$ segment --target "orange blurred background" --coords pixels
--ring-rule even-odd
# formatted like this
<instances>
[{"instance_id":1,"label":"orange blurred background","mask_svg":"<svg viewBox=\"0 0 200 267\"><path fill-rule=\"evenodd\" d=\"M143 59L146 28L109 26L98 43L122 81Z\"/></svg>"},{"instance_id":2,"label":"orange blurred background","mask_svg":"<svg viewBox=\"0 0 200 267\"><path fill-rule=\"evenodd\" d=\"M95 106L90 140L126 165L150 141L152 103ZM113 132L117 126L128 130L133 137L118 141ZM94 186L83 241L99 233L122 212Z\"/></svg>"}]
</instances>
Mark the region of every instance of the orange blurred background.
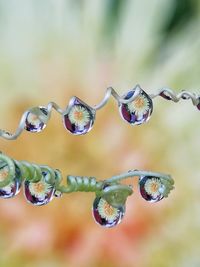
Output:
<instances>
[{"instance_id":1,"label":"orange blurred background","mask_svg":"<svg viewBox=\"0 0 200 267\"><path fill-rule=\"evenodd\" d=\"M72 136L64 129L60 115L54 111L47 128L40 134L25 132L15 141L0 140L1 151L13 158L51 166L60 169L64 175L68 174L94 176L101 179L133 169L149 170L171 174L175 180L175 188L167 199L155 204L145 202L139 195L136 182L134 193L128 200L125 217L120 225L111 229L102 228L93 221L91 209L94 198L93 193L76 193L64 196L60 199L54 199L50 204L40 207L32 206L26 202L22 192L13 199L0 199L0 267L29 267L143 267L200 266L199 247L200 241L200 201L199 148L199 111L187 100L177 104L158 98L154 100L154 111L149 123L134 127L127 124L120 118L116 101L112 98L102 110L98 111L94 128L86 136ZM198 93L200 80L199 55L200 43L199 26L200 10L199 1L137 0L121 0L83 1L61 0L25 1L1 0L0 5L0 105L1 128L14 132L23 112L29 108L53 101L63 108L67 106L70 98L75 95L93 107L103 99L107 86L113 86L119 94L123 94L139 83L147 93L156 92L159 88L167 86L178 92L184 89Z\"/></svg>"}]
</instances>

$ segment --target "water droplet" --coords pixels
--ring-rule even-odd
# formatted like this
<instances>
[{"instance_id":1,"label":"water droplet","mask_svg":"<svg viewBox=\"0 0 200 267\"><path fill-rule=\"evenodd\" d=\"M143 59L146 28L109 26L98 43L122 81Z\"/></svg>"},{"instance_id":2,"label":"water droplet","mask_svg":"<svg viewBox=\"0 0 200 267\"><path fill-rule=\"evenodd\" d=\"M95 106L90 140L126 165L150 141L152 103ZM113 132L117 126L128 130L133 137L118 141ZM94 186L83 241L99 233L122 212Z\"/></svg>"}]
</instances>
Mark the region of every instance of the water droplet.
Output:
<instances>
[{"instance_id":1,"label":"water droplet","mask_svg":"<svg viewBox=\"0 0 200 267\"><path fill-rule=\"evenodd\" d=\"M72 105L67 113L63 115L63 121L65 128L73 134L78 135L85 134L91 130L94 123L95 117L95 110L86 104L76 97L75 96L72 102Z\"/></svg>"},{"instance_id":2,"label":"water droplet","mask_svg":"<svg viewBox=\"0 0 200 267\"><path fill-rule=\"evenodd\" d=\"M55 190L53 185L50 184L45 181L45 177L47 174L46 172L42 172L43 177L42 178L39 182L35 183L29 181L25 181L24 184L24 193L27 200L30 203L38 206L47 204L52 200L54 193Z\"/></svg>"},{"instance_id":3,"label":"water droplet","mask_svg":"<svg viewBox=\"0 0 200 267\"><path fill-rule=\"evenodd\" d=\"M172 98L170 94L166 91L164 91L160 93L159 96L160 96L167 100L172 100Z\"/></svg>"},{"instance_id":4,"label":"water droplet","mask_svg":"<svg viewBox=\"0 0 200 267\"><path fill-rule=\"evenodd\" d=\"M41 132L46 126L46 124L49 118L47 109L44 107L38 107L30 109L26 117L25 124L25 125L24 129L30 132Z\"/></svg>"},{"instance_id":5,"label":"water droplet","mask_svg":"<svg viewBox=\"0 0 200 267\"><path fill-rule=\"evenodd\" d=\"M190 99L190 96L186 95L188 94L183 94L181 98L184 100L186 100Z\"/></svg>"},{"instance_id":6,"label":"water droplet","mask_svg":"<svg viewBox=\"0 0 200 267\"><path fill-rule=\"evenodd\" d=\"M99 225L110 228L111 227L113 227L117 225L121 222L123 217L125 213L125 206L119 208L115 208L110 205L109 205L107 201L100 197L96 197L93 204L93 216L95 220Z\"/></svg>"},{"instance_id":7,"label":"water droplet","mask_svg":"<svg viewBox=\"0 0 200 267\"><path fill-rule=\"evenodd\" d=\"M136 99L127 104L120 104L119 109L121 115L124 120L133 125L138 125L148 121L149 120L153 110L153 103L151 98L141 89L140 93ZM134 89L129 92L128 92L124 98L125 99L129 99L134 95L135 91L135 89Z\"/></svg>"},{"instance_id":8,"label":"water droplet","mask_svg":"<svg viewBox=\"0 0 200 267\"><path fill-rule=\"evenodd\" d=\"M161 181L161 179L157 177L147 176L142 176L139 181L140 192L143 198L148 201L152 202L156 202L160 201L164 197L162 193L164 188L163 188L164 186Z\"/></svg>"},{"instance_id":9,"label":"water droplet","mask_svg":"<svg viewBox=\"0 0 200 267\"><path fill-rule=\"evenodd\" d=\"M198 98L199 103L196 105L197 109L200 110L200 98Z\"/></svg>"},{"instance_id":10,"label":"water droplet","mask_svg":"<svg viewBox=\"0 0 200 267\"><path fill-rule=\"evenodd\" d=\"M20 190L21 184L20 172L19 168L15 165L15 176L13 180L7 186L0 188L0 198L11 198L18 194ZM0 181L3 181L7 176L9 172L9 169L7 165L6 165L0 168Z\"/></svg>"},{"instance_id":11,"label":"water droplet","mask_svg":"<svg viewBox=\"0 0 200 267\"><path fill-rule=\"evenodd\" d=\"M61 192L57 190L54 192L54 196L58 198L62 197L62 192Z\"/></svg>"}]
</instances>

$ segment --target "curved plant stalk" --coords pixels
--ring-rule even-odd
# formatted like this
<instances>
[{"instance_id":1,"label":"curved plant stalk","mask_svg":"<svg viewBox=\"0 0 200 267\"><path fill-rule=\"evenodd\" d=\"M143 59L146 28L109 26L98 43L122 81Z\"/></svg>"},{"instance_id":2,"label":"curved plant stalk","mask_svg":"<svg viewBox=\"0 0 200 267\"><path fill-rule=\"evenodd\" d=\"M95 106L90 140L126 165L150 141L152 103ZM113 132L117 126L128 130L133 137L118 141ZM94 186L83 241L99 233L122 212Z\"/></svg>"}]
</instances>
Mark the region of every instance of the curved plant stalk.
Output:
<instances>
[{"instance_id":1,"label":"curved plant stalk","mask_svg":"<svg viewBox=\"0 0 200 267\"><path fill-rule=\"evenodd\" d=\"M43 107L40 106L32 108L24 112L15 133L11 133L7 131L0 129L0 137L9 140L13 140L17 139L24 129L34 132L39 132L45 128L50 118L52 110L54 109L60 114L64 117L68 113L74 104L74 100L79 98L72 97L68 105L64 110L59 107L56 103L52 102L48 103L48 105ZM119 106L123 104L128 104L137 99L137 98L141 93L143 91L139 85L137 85L131 90L135 91L131 97L123 96L119 96L117 92L111 87L107 88L105 95L102 101L98 104L91 108L86 104L85 104L94 114L98 110L104 107L112 96L117 102ZM182 99L187 100L191 100L193 105L200 109L200 96L194 93L189 92L184 90L177 94L169 88L160 88L157 93L148 95L151 100L159 96L163 97L165 99L170 100L174 102L178 102ZM40 129L31 129L27 127L27 119L30 113L35 116L40 123L39 125ZM84 134L83 132L79 134Z\"/></svg>"},{"instance_id":2,"label":"curved plant stalk","mask_svg":"<svg viewBox=\"0 0 200 267\"><path fill-rule=\"evenodd\" d=\"M63 179L61 174L59 170L50 168L50 167L43 165L39 165L27 162L28 161L18 161L11 158L1 153L0 156L0 171L6 167L8 170L7 175L2 178L0 182L0 190L7 186L14 181L16 174L16 170L19 170L19 178L22 184L28 182L32 184L38 184L42 181L44 181L44 173L45 175L45 183L51 185L54 189L57 195L65 193L69 194L70 193L81 191L82 192L94 192L96 196L104 199L112 206L118 208L124 206L127 198L129 196L133 193L133 189L130 185L126 185L120 184L120 180L121 181L130 177L134 178L137 177L141 178L146 177L157 179L159 179L159 183L161 183L162 187L156 189L164 197L167 197L169 193L173 188L174 182L170 175L161 174L161 173L143 171L133 170L107 179L102 181L98 181L95 177L85 177L68 175L66 180L66 184L62 183ZM155 185L152 185L152 188L155 189Z\"/></svg>"}]
</instances>

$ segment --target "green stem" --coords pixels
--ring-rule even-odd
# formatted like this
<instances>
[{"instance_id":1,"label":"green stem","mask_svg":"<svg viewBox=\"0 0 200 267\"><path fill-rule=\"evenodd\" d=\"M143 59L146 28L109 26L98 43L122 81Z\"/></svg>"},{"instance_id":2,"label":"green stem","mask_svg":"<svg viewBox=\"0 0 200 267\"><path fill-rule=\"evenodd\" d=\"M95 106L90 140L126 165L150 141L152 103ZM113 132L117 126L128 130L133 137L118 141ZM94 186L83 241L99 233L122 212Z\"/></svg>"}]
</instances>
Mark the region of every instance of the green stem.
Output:
<instances>
[{"instance_id":1,"label":"green stem","mask_svg":"<svg viewBox=\"0 0 200 267\"><path fill-rule=\"evenodd\" d=\"M173 181L170 175L168 175L160 173L152 172L148 171L144 171L132 170L134 171L129 171L125 173L119 175L113 176L110 178L106 179L106 182L111 183L115 183L122 180L126 179L130 177L134 177L139 176L139 177L144 176L149 176L154 177L163 178L172 182L173 182Z\"/></svg>"},{"instance_id":2,"label":"green stem","mask_svg":"<svg viewBox=\"0 0 200 267\"><path fill-rule=\"evenodd\" d=\"M120 184L119 182L130 177L143 177L143 176L160 178L162 180L162 184L165 186L163 194L166 198L173 187L174 182L170 175L159 173L147 171L131 170L122 174L113 176L103 181L97 181L95 177L83 177L68 175L67 178L66 185L61 185L62 177L60 171L51 168L47 166L34 164L24 161L19 161L13 160L6 156L0 153L0 168L8 167L8 174L4 181L0 181L0 188L4 187L8 184L15 179L15 170L16 166L20 169L21 175L21 181L26 180L33 183L39 182L44 177L42 172L47 172L47 175L45 177L45 181L53 186L54 186L55 190L62 193L85 192L95 192L97 197L102 197L107 200L108 203L115 207L118 207L125 204L127 197L133 193L132 187L127 185Z\"/></svg>"},{"instance_id":3,"label":"green stem","mask_svg":"<svg viewBox=\"0 0 200 267\"><path fill-rule=\"evenodd\" d=\"M93 192L97 193L101 191L102 189L103 181L97 181L95 177L81 177L69 175L67 177L67 185L60 185L58 184L55 189L63 193L81 192Z\"/></svg>"}]
</instances>

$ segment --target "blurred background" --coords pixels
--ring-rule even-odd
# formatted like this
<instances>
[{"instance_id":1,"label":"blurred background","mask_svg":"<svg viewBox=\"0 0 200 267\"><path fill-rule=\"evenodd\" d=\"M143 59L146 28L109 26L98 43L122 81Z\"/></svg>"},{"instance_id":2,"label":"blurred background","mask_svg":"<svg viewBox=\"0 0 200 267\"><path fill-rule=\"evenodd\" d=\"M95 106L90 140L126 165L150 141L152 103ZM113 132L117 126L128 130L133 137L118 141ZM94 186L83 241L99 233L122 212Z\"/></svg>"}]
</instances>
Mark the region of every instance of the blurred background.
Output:
<instances>
[{"instance_id":1,"label":"blurred background","mask_svg":"<svg viewBox=\"0 0 200 267\"><path fill-rule=\"evenodd\" d=\"M200 242L200 196L199 151L200 113L189 101L182 101L177 104L157 97L154 102L154 112L149 122L140 126L132 127L120 119L116 102L112 98L103 110L98 111L95 125L91 132L84 136L72 136L64 129L60 115L54 111L47 128L39 134L24 133L15 141L0 140L0 150L14 158L51 166L59 169L65 174L96 176L101 179L133 169L149 170L170 173L175 180L176 187L169 197L156 204L145 202L140 196L136 187L134 193L128 200L126 214L121 224L112 229L103 229L93 221L91 209L94 198L92 193L75 193L53 201L48 205L41 207L32 206L26 202L22 192L13 199L0 199L0 266L41 267L167 267L195 267L200 266L199 246ZM14 132L23 113L27 108L46 104L52 100L64 108L72 95L76 95L91 106L97 104L102 100L107 86L113 86L119 94L123 94L139 83L147 93L152 93L166 85L179 93L183 88L200 94L200 2L196 0L100 0L44 0L40 1L26 0L0 0L0 112L1 128Z\"/></svg>"}]
</instances>

